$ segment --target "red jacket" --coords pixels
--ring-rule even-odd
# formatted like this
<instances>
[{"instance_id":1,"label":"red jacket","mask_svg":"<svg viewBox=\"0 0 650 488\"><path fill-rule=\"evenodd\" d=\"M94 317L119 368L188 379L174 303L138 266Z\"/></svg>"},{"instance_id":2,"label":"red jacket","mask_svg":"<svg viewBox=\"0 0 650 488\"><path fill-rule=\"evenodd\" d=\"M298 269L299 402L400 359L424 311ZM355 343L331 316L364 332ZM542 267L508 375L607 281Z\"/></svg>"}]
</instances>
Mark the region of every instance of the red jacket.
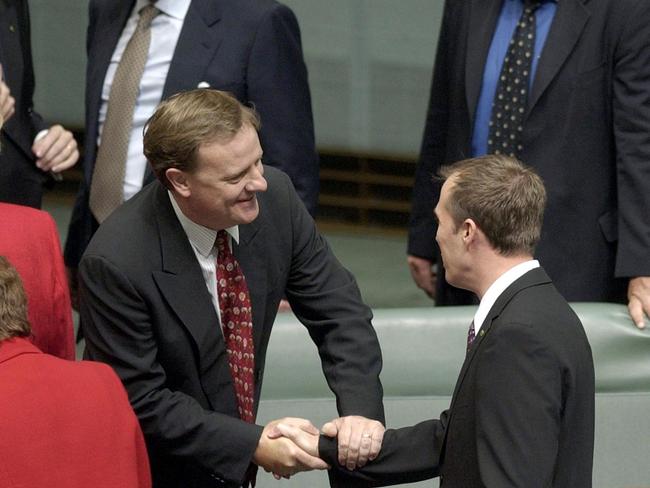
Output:
<instances>
[{"instance_id":1,"label":"red jacket","mask_svg":"<svg viewBox=\"0 0 650 488\"><path fill-rule=\"evenodd\" d=\"M17 338L0 342L0 486L4 488L25 487L76 488L147 488L151 486L150 470L144 440L137 420L121 383L110 367L101 363L65 361L43 353L26 339Z\"/></svg>"},{"instance_id":2,"label":"red jacket","mask_svg":"<svg viewBox=\"0 0 650 488\"><path fill-rule=\"evenodd\" d=\"M9 204L0 203L0 255L5 256L16 269L21 277L28 299L28 313L33 333L33 342L44 352L66 359L75 359L71 304L57 228L52 218L48 213L32 208Z\"/></svg>"}]
</instances>

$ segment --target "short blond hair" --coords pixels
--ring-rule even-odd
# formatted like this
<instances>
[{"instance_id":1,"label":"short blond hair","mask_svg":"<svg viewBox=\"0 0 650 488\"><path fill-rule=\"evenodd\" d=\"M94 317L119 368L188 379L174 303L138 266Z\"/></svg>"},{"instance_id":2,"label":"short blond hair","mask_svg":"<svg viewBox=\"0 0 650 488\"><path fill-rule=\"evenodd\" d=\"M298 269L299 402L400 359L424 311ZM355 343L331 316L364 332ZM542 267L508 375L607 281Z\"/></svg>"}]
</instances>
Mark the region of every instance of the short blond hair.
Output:
<instances>
[{"instance_id":1,"label":"short blond hair","mask_svg":"<svg viewBox=\"0 0 650 488\"><path fill-rule=\"evenodd\" d=\"M0 341L16 337L27 337L31 335L31 328L28 320L27 311L27 298L21 280L17 271L4 256L0 256Z\"/></svg>"},{"instance_id":2,"label":"short blond hair","mask_svg":"<svg viewBox=\"0 0 650 488\"><path fill-rule=\"evenodd\" d=\"M467 218L473 219L483 232L494 249L504 255L532 254L540 238L546 201L546 192L542 180L532 168L527 167L514 158L503 155L488 155L465 160L441 168L440 175L444 180L453 179L450 189L447 209L458 227Z\"/></svg>"},{"instance_id":3,"label":"short blond hair","mask_svg":"<svg viewBox=\"0 0 650 488\"><path fill-rule=\"evenodd\" d=\"M258 130L260 126L259 117L253 109L243 105L234 97L228 93L212 89L196 89L177 94L162 102L145 125L143 143L145 155L157 177L167 188L172 189L165 174L167 169L174 168L188 172L193 171L196 167L196 159L199 148L203 143L227 142L233 138L246 123Z\"/></svg>"}]
</instances>

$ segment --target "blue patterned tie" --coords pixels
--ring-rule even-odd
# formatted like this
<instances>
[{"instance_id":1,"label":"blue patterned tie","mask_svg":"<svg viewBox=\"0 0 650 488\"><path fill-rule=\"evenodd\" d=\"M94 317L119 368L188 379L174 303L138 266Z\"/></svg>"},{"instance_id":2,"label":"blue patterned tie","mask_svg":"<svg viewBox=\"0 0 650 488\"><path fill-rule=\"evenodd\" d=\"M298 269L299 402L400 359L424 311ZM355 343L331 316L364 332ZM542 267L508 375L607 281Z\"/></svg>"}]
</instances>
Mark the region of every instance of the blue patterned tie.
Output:
<instances>
[{"instance_id":1,"label":"blue patterned tie","mask_svg":"<svg viewBox=\"0 0 650 488\"><path fill-rule=\"evenodd\" d=\"M524 9L510 42L502 67L498 81L489 124L488 152L492 154L504 154L513 157L519 157L523 149L522 139L523 127L529 88L529 84L535 41L535 12L542 2L538 0L524 0Z\"/></svg>"}]
</instances>

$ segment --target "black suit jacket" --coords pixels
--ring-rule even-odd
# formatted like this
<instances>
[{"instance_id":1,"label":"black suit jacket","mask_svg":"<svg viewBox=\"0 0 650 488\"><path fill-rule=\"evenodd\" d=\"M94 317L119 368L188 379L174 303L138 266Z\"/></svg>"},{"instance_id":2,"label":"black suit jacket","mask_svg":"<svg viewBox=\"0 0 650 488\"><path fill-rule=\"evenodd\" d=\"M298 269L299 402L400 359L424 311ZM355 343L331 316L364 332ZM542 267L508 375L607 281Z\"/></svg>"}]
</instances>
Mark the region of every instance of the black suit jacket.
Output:
<instances>
[{"instance_id":1,"label":"black suit jacket","mask_svg":"<svg viewBox=\"0 0 650 488\"><path fill-rule=\"evenodd\" d=\"M161 184L155 181L114 212L98 229L81 262L81 316L85 328L88 358L111 363L124 383L147 440L156 487L197 487L220 486L216 480L224 480L228 486L242 481L263 428L240 421L220 326L197 259ZM305 325L318 349L329 386L335 392L339 413L367 415L383 421L382 390L378 377L381 367L381 355L368 307L363 304L354 278L336 260L297 196L286 174L269 167L265 168L269 191L258 195L260 214L253 223L240 226L240 243L233 249L247 279L252 305L256 385L255 398L258 402L263 377L265 354L280 299L286 295L295 313Z\"/></svg>"},{"instance_id":2,"label":"black suit jacket","mask_svg":"<svg viewBox=\"0 0 650 488\"><path fill-rule=\"evenodd\" d=\"M522 161L536 169L545 182L548 194L546 215L537 254L560 292L570 301L624 301L628 277L650 276L650 137L650 3L646 0L563 0L558 2L557 10L537 68L524 124ZM409 254L436 260L435 228L432 213L441 188L430 181L440 165L471 157L471 137L484 66L501 5L501 0L447 0L434 70L427 120L414 191L409 242ZM437 304L459 304L467 301L440 278Z\"/></svg>"},{"instance_id":3,"label":"black suit jacket","mask_svg":"<svg viewBox=\"0 0 650 488\"><path fill-rule=\"evenodd\" d=\"M4 80L16 102L14 115L5 123L2 129L0 143L0 201L26 205L40 209L43 190L43 183L49 178L35 166L35 158L31 149L37 132L47 127L39 115L33 111L34 76L32 64L29 14L27 0L0 0L0 62L3 68Z\"/></svg>"},{"instance_id":4,"label":"black suit jacket","mask_svg":"<svg viewBox=\"0 0 650 488\"><path fill-rule=\"evenodd\" d=\"M502 293L489 312L463 364L449 407L438 420L430 420L411 427L386 431L379 457L357 472L359 483L355 486L379 486L417 481L440 475L442 488L480 488L484 487L513 488L591 488L594 435L594 372L591 351L581 323L542 269L534 269L525 274ZM320 455L336 467L336 442L322 437Z\"/></svg>"},{"instance_id":5,"label":"black suit jacket","mask_svg":"<svg viewBox=\"0 0 650 488\"><path fill-rule=\"evenodd\" d=\"M274 0L192 0L184 22L164 86L162 100L184 90L195 89L202 81L214 88L230 92L242 102L252 104L261 117L260 141L263 149L265 164L280 168L288 174L307 208L314 213L318 196L319 178L319 164L315 148L313 122L306 67L303 60L299 26L292 10ZM85 151L83 163L84 175L74 208L65 249L66 264L75 268L98 225L87 205L97 151L98 121L103 83L113 52L134 5L134 0L90 0L87 39L86 122ZM145 184L155 179L149 168L145 176Z\"/></svg>"}]
</instances>

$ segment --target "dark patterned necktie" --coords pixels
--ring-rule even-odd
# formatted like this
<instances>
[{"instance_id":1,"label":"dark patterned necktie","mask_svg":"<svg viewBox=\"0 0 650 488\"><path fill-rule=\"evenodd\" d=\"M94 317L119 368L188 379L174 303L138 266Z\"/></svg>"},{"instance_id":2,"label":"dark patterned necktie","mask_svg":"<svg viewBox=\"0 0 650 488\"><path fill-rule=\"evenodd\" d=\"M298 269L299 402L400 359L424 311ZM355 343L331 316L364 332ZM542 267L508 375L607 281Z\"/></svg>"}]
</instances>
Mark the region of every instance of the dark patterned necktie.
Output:
<instances>
[{"instance_id":1,"label":"dark patterned necktie","mask_svg":"<svg viewBox=\"0 0 650 488\"><path fill-rule=\"evenodd\" d=\"M244 276L237 261L230 249L227 232L222 230L217 233L216 244L218 253L216 267L218 301L221 314L221 321L228 357L230 373L232 377L238 404L238 408L241 419L250 423L254 423L254 354L252 324L252 313L249 293Z\"/></svg>"},{"instance_id":2,"label":"dark patterned necktie","mask_svg":"<svg viewBox=\"0 0 650 488\"><path fill-rule=\"evenodd\" d=\"M529 84L535 40L535 10L540 6L541 0L524 0L524 9L511 40L502 67L495 94L489 126L488 147L488 152L494 154L503 154L518 158L523 148L522 142L523 124L529 88Z\"/></svg>"},{"instance_id":3,"label":"dark patterned necktie","mask_svg":"<svg viewBox=\"0 0 650 488\"><path fill-rule=\"evenodd\" d=\"M467 338L467 352L469 352L471 346L475 338L475 327L474 322L473 320L469 328Z\"/></svg>"}]
</instances>

